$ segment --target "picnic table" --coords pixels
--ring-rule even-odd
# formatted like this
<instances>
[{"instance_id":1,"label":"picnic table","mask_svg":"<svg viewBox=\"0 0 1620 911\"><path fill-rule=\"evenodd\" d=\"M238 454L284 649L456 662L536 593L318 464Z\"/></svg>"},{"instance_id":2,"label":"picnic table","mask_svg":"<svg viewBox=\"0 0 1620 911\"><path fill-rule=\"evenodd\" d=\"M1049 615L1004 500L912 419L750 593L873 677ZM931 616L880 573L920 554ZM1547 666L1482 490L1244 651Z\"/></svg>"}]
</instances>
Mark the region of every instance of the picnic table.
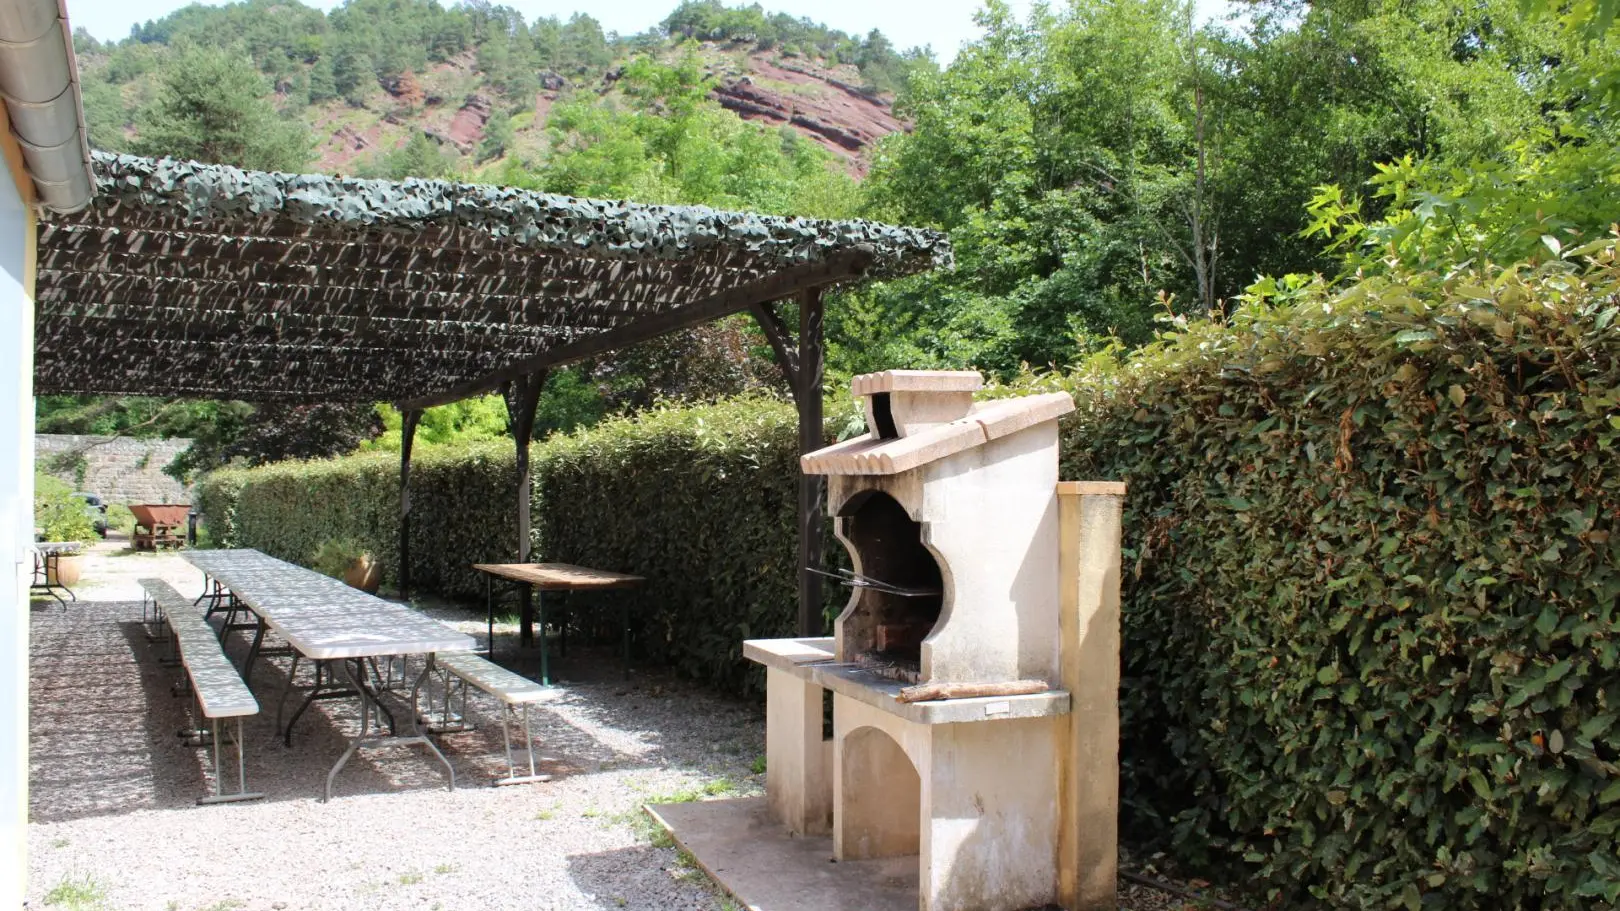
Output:
<instances>
[{"instance_id":1,"label":"picnic table","mask_svg":"<svg viewBox=\"0 0 1620 911\"><path fill-rule=\"evenodd\" d=\"M60 556L76 554L82 551L83 545L78 542L36 542L30 545L34 554L32 579L29 592L42 591L54 598L65 607L66 602L57 591L65 592L70 600L77 601L76 595L69 586L61 583L57 568Z\"/></svg>"},{"instance_id":2,"label":"picnic table","mask_svg":"<svg viewBox=\"0 0 1620 911\"><path fill-rule=\"evenodd\" d=\"M493 631L494 611L493 580L497 578L507 580L534 591L540 637L541 684L550 686L548 651L545 634L546 615L544 593L548 591L588 591L626 589L641 585L646 580L639 576L590 568L566 563L525 563L521 564L474 564L473 569L485 574L488 639L488 656L493 659ZM631 638L628 602L620 604L620 621L626 677L629 673Z\"/></svg>"},{"instance_id":3,"label":"picnic table","mask_svg":"<svg viewBox=\"0 0 1620 911\"><path fill-rule=\"evenodd\" d=\"M289 743L293 724L316 699L356 696L361 705L361 728L328 774L325 796L329 799L336 776L358 749L395 744L422 743L445 766L453 789L456 772L446 757L419 728L415 704L418 691L433 668L436 653L469 652L476 648L475 640L409 608L360 591L334 579L252 550L189 551L182 557L225 588L255 616L257 625L246 666L249 673L267 630L273 630L294 649L294 660L278 710L277 726L294 682L299 657L317 662L315 684L284 730ZM376 658L393 659L411 655L427 655L425 666L412 685L409 734L397 735L392 716L378 698L388 682L371 685L370 676L376 674ZM390 734L380 734L382 717L390 719ZM379 733L371 733L371 715L377 712Z\"/></svg>"}]
</instances>

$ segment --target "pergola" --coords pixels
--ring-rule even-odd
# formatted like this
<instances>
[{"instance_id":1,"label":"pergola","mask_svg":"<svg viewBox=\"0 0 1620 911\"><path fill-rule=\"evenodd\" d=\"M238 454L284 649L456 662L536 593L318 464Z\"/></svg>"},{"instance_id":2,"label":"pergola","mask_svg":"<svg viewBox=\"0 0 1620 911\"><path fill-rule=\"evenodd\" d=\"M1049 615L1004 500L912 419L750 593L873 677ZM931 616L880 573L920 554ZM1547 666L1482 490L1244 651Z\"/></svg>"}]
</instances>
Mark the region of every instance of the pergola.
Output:
<instances>
[{"instance_id":1,"label":"pergola","mask_svg":"<svg viewBox=\"0 0 1620 911\"><path fill-rule=\"evenodd\" d=\"M493 391L503 393L516 446L519 560L529 559L529 444L540 391L550 369L724 316L748 310L757 319L789 381L798 409L801 452L821 447L824 291L830 287L914 273L950 263L949 243L937 232L856 221L842 222L571 198L509 188L414 180L399 182L257 172L187 161L120 156L93 153L96 196L82 212L44 215L37 242L35 389L39 393L162 395L295 402L393 402L405 415L401 463L401 585L408 588L409 470L415 428L422 409ZM800 481L800 629L806 636L820 633L820 577L803 569L820 563L822 488L808 475ZM774 305L789 299L799 303L796 334ZM533 637L529 606L525 601L523 639Z\"/></svg>"}]
</instances>

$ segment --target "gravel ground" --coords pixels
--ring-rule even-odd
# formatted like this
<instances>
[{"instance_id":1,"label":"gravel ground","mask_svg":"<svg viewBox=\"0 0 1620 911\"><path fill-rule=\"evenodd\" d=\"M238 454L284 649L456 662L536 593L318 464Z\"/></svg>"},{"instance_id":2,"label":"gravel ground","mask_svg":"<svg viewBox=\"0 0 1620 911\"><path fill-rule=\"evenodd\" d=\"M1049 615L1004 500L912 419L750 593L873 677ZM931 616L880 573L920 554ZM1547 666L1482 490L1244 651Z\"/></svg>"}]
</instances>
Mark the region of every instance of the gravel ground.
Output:
<instances>
[{"instance_id":1,"label":"gravel ground","mask_svg":"<svg viewBox=\"0 0 1620 911\"><path fill-rule=\"evenodd\" d=\"M208 807L194 805L213 786L210 753L179 741L190 701L169 693L178 672L163 668L140 626L140 577L161 576L183 592L201 592L203 576L177 556L135 553L116 537L91 550L76 604L34 601L31 625L29 907L194 911L326 909L735 909L718 888L657 834L639 811L643 803L762 792L764 777L751 771L764 746L761 706L731 700L661 675L637 672L626 682L613 649L579 649L552 664L563 695L534 713L533 728L550 782L505 788L486 786L505 772L496 705L475 695L471 715L477 731L443 736L440 746L458 770L458 790L446 792L441 768L421 747L395 747L358 754L341 773L332 803L318 802L326 773L359 723L355 706L346 699L319 703L299 722L291 749L274 736L274 699L286 682L286 659L260 660L250 683L266 709L246 727L248 783L265 800ZM1121 911L1179 911L1210 906L1121 880ZM432 599L415 601L416 607L472 635L485 634L483 612ZM500 662L537 678L536 652L516 648L516 626L496 624ZM246 643L234 636L227 650L239 658Z\"/></svg>"},{"instance_id":2,"label":"gravel ground","mask_svg":"<svg viewBox=\"0 0 1620 911\"><path fill-rule=\"evenodd\" d=\"M749 768L763 752L763 719L757 706L731 701L662 677L636 674L628 684L606 658L594 667L579 649L559 664L563 695L534 714L534 730L551 782L506 788L486 786L505 771L496 706L475 696L471 713L478 731L444 736L441 746L458 771L458 790L446 792L441 767L418 745L360 753L342 772L331 804L317 801L326 773L357 726L357 710L348 699L318 703L299 724L290 750L273 736L273 710L251 719L246 729L248 786L268 795L263 801L207 807L193 805L212 786L209 753L178 740L189 702L168 693L176 673L158 665L159 652L141 632L138 577L161 575L184 592L201 591L201 576L175 556L119 555L120 542L93 551L77 605L35 601L32 618L30 906L124 909L564 909L587 908L710 909L726 907L712 883L657 840L639 813L640 805L682 794L757 793L763 782ZM252 686L267 706L285 683L285 658L256 664ZM430 611L482 632L483 617L435 604ZM246 644L233 637L229 651L239 657Z\"/></svg>"}]
</instances>

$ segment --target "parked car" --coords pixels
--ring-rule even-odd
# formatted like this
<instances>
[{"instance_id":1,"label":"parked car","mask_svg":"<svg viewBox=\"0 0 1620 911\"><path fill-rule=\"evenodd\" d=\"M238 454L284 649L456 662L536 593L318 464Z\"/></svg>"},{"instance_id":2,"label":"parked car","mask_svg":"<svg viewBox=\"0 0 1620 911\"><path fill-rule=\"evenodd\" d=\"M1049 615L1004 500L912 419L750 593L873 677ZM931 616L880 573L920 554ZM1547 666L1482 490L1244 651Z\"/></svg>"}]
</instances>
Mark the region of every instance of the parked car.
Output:
<instances>
[{"instance_id":1,"label":"parked car","mask_svg":"<svg viewBox=\"0 0 1620 911\"><path fill-rule=\"evenodd\" d=\"M87 514L90 516L95 532L102 538L106 538L109 526L106 516L107 510L107 504L97 495L86 492L75 492L71 495L84 501Z\"/></svg>"}]
</instances>

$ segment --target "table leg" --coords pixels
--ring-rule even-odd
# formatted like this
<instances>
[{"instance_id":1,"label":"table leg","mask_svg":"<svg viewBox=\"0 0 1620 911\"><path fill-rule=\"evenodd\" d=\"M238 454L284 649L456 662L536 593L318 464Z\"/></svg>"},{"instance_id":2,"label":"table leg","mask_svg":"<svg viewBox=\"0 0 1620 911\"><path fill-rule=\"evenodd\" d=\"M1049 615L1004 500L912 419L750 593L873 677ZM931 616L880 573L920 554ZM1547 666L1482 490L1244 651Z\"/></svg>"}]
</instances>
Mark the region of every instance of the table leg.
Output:
<instances>
[{"instance_id":1,"label":"table leg","mask_svg":"<svg viewBox=\"0 0 1620 911\"><path fill-rule=\"evenodd\" d=\"M294 650L286 684L283 690L279 701L275 724L275 731L279 733L283 732L282 723L286 702L294 687L294 683L301 655ZM287 733L287 743L290 747L290 733ZM286 730L290 732L290 727Z\"/></svg>"},{"instance_id":2,"label":"table leg","mask_svg":"<svg viewBox=\"0 0 1620 911\"><path fill-rule=\"evenodd\" d=\"M532 647L534 643L534 628L535 610L532 587L525 583L520 583L520 645L524 647ZM544 637L543 626L540 634Z\"/></svg>"},{"instance_id":3,"label":"table leg","mask_svg":"<svg viewBox=\"0 0 1620 911\"><path fill-rule=\"evenodd\" d=\"M624 680L628 680L630 676L631 660L631 646L632 642L630 624L630 615L627 597L621 597L620 612L620 621L623 639Z\"/></svg>"},{"instance_id":4,"label":"table leg","mask_svg":"<svg viewBox=\"0 0 1620 911\"><path fill-rule=\"evenodd\" d=\"M548 686L552 683L549 676L548 643L546 635L546 622L544 589L535 590L535 603L538 616L539 632L540 661L542 678L542 685Z\"/></svg>"},{"instance_id":5,"label":"table leg","mask_svg":"<svg viewBox=\"0 0 1620 911\"><path fill-rule=\"evenodd\" d=\"M495 607L493 597L493 575L485 573L487 622L486 657L493 662L494 654L493 621Z\"/></svg>"},{"instance_id":6,"label":"table leg","mask_svg":"<svg viewBox=\"0 0 1620 911\"><path fill-rule=\"evenodd\" d=\"M267 626L265 620L254 613L257 623L253 638L246 656L242 675L244 682L250 682L253 666L260 651Z\"/></svg>"},{"instance_id":7,"label":"table leg","mask_svg":"<svg viewBox=\"0 0 1620 911\"><path fill-rule=\"evenodd\" d=\"M411 721L411 734L407 736L372 734L370 728L371 708L383 713L383 708L364 682L366 668L362 659L344 659L337 662L339 670L358 697L361 705L361 728L359 736L353 739L328 774L324 800L330 801L336 776L357 751L368 743L423 743L446 768L450 791L455 788L455 771L453 766L427 735L420 732L413 709ZM433 667L431 657L413 685L413 702L423 680ZM359 668L361 679L357 679L350 660Z\"/></svg>"},{"instance_id":8,"label":"table leg","mask_svg":"<svg viewBox=\"0 0 1620 911\"><path fill-rule=\"evenodd\" d=\"M358 737L352 739L327 776L324 797L325 801L330 801L335 777L367 738L369 734L370 702L365 692L356 681L350 669L348 660L341 659L337 662L340 670L359 698L361 713L361 729Z\"/></svg>"}]
</instances>

